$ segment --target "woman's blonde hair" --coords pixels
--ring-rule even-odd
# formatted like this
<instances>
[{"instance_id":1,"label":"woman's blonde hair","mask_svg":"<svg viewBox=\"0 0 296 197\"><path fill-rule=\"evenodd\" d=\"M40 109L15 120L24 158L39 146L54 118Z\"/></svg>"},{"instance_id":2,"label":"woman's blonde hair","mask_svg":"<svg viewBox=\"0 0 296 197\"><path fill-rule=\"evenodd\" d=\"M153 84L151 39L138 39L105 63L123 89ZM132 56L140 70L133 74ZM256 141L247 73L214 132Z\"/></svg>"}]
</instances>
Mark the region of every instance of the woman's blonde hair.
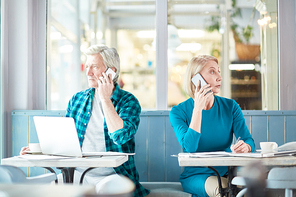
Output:
<instances>
[{"instance_id":1,"label":"woman's blonde hair","mask_svg":"<svg viewBox=\"0 0 296 197\"><path fill-rule=\"evenodd\" d=\"M193 57L188 64L185 74L184 78L184 82L183 84L185 92L192 98L194 98L195 85L191 82L192 77L199 73L209 61L215 61L218 65L218 61L217 58L214 57L209 55L200 55L196 57Z\"/></svg>"}]
</instances>

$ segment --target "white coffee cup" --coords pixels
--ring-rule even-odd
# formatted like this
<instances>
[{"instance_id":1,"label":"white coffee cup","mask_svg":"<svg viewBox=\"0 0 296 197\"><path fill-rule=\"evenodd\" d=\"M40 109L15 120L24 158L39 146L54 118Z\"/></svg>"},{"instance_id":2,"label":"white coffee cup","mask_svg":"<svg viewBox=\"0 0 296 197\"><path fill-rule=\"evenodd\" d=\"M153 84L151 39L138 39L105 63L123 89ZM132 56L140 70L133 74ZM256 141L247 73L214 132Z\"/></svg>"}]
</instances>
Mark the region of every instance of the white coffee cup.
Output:
<instances>
[{"instance_id":1,"label":"white coffee cup","mask_svg":"<svg viewBox=\"0 0 296 197\"><path fill-rule=\"evenodd\" d=\"M29 148L31 152L41 152L41 148L39 143L29 143Z\"/></svg>"},{"instance_id":2,"label":"white coffee cup","mask_svg":"<svg viewBox=\"0 0 296 197\"><path fill-rule=\"evenodd\" d=\"M276 142L260 142L261 151L264 152L273 152L277 151L278 145Z\"/></svg>"}]
</instances>

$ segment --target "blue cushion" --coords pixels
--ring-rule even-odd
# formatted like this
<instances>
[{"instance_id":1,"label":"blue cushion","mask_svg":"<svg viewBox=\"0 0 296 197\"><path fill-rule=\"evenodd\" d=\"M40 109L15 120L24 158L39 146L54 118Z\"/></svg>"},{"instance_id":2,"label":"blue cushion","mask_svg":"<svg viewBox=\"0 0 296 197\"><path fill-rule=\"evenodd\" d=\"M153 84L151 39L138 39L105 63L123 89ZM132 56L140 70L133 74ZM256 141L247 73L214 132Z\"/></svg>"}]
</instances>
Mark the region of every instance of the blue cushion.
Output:
<instances>
[{"instance_id":1,"label":"blue cushion","mask_svg":"<svg viewBox=\"0 0 296 197\"><path fill-rule=\"evenodd\" d=\"M142 185L146 188L150 190L152 192L146 197L191 197L191 194L184 192L180 182L141 182Z\"/></svg>"}]
</instances>

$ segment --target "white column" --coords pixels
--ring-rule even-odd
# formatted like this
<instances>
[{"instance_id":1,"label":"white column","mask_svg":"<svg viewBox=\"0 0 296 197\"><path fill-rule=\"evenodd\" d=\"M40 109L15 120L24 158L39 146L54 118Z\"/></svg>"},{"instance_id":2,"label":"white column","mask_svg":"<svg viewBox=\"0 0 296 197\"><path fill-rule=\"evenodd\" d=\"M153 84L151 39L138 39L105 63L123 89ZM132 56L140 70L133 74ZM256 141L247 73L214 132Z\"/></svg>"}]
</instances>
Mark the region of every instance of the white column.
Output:
<instances>
[{"instance_id":1,"label":"white column","mask_svg":"<svg viewBox=\"0 0 296 197\"><path fill-rule=\"evenodd\" d=\"M279 110L296 110L296 80L295 76L296 72L296 39L295 34L296 36L296 21L295 17L296 11L296 5L295 0L289 0L281 1L283 0L278 0L278 26L279 60Z\"/></svg>"},{"instance_id":2,"label":"white column","mask_svg":"<svg viewBox=\"0 0 296 197\"><path fill-rule=\"evenodd\" d=\"M167 109L168 101L167 96L168 92L167 88L168 88L167 82L168 84L167 73L167 45L168 47L167 38L168 34L167 25L167 0L157 0L156 3L156 98L156 109L159 110L163 110Z\"/></svg>"},{"instance_id":3,"label":"white column","mask_svg":"<svg viewBox=\"0 0 296 197\"><path fill-rule=\"evenodd\" d=\"M229 7L226 3L224 6L222 6L224 10L223 14L226 19L226 24L225 29L223 34L222 43L223 43L222 46L223 46L222 53L223 61L220 63L222 64L220 68L221 70L222 79L222 83L221 87L222 91L221 92L223 97L230 98L231 98L231 74L229 68L229 63L230 65L229 58L229 44L230 24L230 16Z\"/></svg>"},{"instance_id":4,"label":"white column","mask_svg":"<svg viewBox=\"0 0 296 197\"><path fill-rule=\"evenodd\" d=\"M1 94L2 98L3 129L2 132L2 150L6 149L2 156L10 156L11 148L11 111L18 109L46 109L45 103L46 77L46 0L2 0L1 3L1 28L2 32L1 43L1 63L2 68L1 72L2 76L1 80L2 90Z\"/></svg>"}]
</instances>

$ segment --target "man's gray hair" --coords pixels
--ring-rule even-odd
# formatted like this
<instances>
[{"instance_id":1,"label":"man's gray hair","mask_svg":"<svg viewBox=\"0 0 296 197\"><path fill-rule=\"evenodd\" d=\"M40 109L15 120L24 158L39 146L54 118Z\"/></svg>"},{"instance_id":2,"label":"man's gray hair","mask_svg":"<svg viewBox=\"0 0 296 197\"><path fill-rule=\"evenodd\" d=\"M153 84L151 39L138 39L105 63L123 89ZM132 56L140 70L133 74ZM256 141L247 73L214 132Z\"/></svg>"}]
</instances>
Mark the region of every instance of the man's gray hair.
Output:
<instances>
[{"instance_id":1,"label":"man's gray hair","mask_svg":"<svg viewBox=\"0 0 296 197\"><path fill-rule=\"evenodd\" d=\"M114 48L108 48L107 46L103 45L93 45L84 51L85 56L86 55L92 55L99 54L102 56L104 65L108 68L115 67L116 69L116 74L113 80L114 83L117 83L120 71L120 59L116 49Z\"/></svg>"}]
</instances>

